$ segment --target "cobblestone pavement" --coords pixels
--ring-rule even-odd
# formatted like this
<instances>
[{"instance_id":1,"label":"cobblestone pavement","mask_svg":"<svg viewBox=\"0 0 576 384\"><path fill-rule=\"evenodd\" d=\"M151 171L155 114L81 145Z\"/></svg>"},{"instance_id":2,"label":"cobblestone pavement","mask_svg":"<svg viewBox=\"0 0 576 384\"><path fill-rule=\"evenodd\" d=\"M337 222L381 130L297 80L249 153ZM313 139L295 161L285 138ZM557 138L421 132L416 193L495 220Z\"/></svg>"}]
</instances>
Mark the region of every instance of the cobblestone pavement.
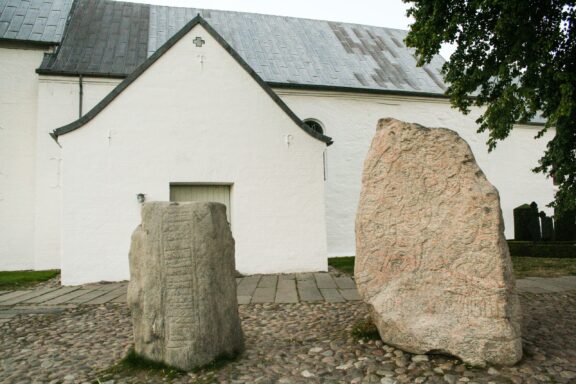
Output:
<instances>
[{"instance_id":1,"label":"cobblestone pavement","mask_svg":"<svg viewBox=\"0 0 576 384\"><path fill-rule=\"evenodd\" d=\"M452 358L440 356L413 356L376 341L362 342L351 338L351 327L368 316L368 307L359 301L330 302L326 299L293 303L258 303L239 306L246 339L246 352L236 360L217 370L178 375L170 379L160 373L108 370L125 355L132 344L131 320L121 294L105 303L86 305L102 292L101 297L120 290L119 286L100 284L96 289L81 287L91 292L94 297L86 301L80 299L87 291L72 298L83 303L71 303L67 300L51 304L38 303L4 305L3 309L13 311L0 328L0 383L98 383L157 383L170 381L178 383L317 383L457 383L576 383L576 290L568 290L571 279L549 279L559 292L532 293L523 288L520 296L524 314L523 327L525 358L513 368L500 367L470 368ZM254 299L256 290L270 284L270 279L259 278L250 297ZM544 289L540 279L529 286ZM6 303L9 292L0 296ZM296 276L293 280L297 287L299 281ZM275 286L281 285L278 277Z\"/></svg>"}]
</instances>

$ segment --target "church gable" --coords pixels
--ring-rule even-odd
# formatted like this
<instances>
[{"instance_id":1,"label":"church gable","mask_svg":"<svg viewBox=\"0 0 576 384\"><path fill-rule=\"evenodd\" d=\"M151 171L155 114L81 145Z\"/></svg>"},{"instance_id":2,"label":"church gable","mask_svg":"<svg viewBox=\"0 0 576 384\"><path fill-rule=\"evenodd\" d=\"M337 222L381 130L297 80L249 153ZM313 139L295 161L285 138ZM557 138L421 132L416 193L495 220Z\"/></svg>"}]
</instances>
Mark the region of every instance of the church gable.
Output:
<instances>
[{"instance_id":1,"label":"church gable","mask_svg":"<svg viewBox=\"0 0 576 384\"><path fill-rule=\"evenodd\" d=\"M309 135L329 145L333 142L330 138L313 130L301 121L261 78L248 65L234 50L201 16L197 16L170 39L149 58L134 71L97 105L85 115L79 119L67 125L53 131L53 136L56 140L60 136L80 128L92 120L110 106L120 96L126 93L127 89L135 83L142 82L141 78L145 76L148 71L154 71L156 67L160 66L162 61L166 60L165 56L172 56L176 54L173 50L178 46L177 50L182 51L185 43L187 57L185 61L177 60L172 62L171 74L166 80L172 77L178 87L182 79L174 78L174 74L181 74L183 67L185 72L194 68L185 66L191 64L189 60L196 60L203 72L205 68L206 39L201 36L209 36L214 42L226 51L230 56L243 70L292 122ZM194 84L189 84L190 92L197 92L199 88Z\"/></svg>"},{"instance_id":2,"label":"church gable","mask_svg":"<svg viewBox=\"0 0 576 384\"><path fill-rule=\"evenodd\" d=\"M291 270L317 271L326 269L326 251L324 217L324 152L330 139L303 126L300 121L201 19L197 18L147 61L83 118L54 132L62 147L63 168L62 177L62 250L62 278L67 285L106 279L124 279L129 275L126 254L131 233L139 222L141 205L135 196L142 195L146 201L193 201L198 196L225 195L236 245L237 269L243 273L258 273Z\"/></svg>"}]
</instances>

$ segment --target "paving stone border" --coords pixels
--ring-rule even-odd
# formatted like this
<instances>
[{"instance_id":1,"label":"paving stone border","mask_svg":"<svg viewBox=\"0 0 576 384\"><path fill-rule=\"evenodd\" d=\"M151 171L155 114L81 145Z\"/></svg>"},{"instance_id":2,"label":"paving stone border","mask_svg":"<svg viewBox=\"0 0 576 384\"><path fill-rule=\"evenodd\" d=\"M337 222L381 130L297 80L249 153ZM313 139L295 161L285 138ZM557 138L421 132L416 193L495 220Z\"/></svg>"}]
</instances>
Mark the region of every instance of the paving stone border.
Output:
<instances>
[{"instance_id":1,"label":"paving stone border","mask_svg":"<svg viewBox=\"0 0 576 384\"><path fill-rule=\"evenodd\" d=\"M270 303L283 304L328 302L333 303L352 302L360 300L353 278L335 271L327 273L307 273L268 275L255 275L237 278L237 295L239 304L259 304ZM89 284L81 286L59 286L52 284L43 285L38 288L14 291L0 291L0 324L4 323L16 314L12 308L29 311L27 313L42 313L43 309L50 306L89 305L99 305L109 303L126 303L127 282ZM541 278L533 277L517 280L517 287L520 292L539 293L563 292L570 290L576 290L576 275L554 278Z\"/></svg>"},{"instance_id":2,"label":"paving stone border","mask_svg":"<svg viewBox=\"0 0 576 384\"><path fill-rule=\"evenodd\" d=\"M277 303L318 302L320 301L337 302L356 301L360 299L357 293L354 282L351 277L333 273L301 273L300 274L256 275L237 278L237 292L239 304ZM81 286L54 286L14 291L0 291L0 312L5 306L22 305L33 305L98 304L125 302L127 281L126 282L110 283L89 284Z\"/></svg>"}]
</instances>

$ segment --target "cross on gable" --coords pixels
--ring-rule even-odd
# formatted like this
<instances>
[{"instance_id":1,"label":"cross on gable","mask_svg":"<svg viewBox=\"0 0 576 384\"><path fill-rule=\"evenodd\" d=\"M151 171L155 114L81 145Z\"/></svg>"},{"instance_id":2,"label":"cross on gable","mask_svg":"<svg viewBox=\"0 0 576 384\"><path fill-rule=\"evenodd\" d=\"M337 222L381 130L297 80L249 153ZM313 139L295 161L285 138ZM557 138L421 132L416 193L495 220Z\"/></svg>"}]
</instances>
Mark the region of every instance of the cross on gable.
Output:
<instances>
[{"instance_id":1,"label":"cross on gable","mask_svg":"<svg viewBox=\"0 0 576 384\"><path fill-rule=\"evenodd\" d=\"M205 41L199 36L197 36L193 41L193 42L196 46L197 47L202 47L204 45Z\"/></svg>"}]
</instances>

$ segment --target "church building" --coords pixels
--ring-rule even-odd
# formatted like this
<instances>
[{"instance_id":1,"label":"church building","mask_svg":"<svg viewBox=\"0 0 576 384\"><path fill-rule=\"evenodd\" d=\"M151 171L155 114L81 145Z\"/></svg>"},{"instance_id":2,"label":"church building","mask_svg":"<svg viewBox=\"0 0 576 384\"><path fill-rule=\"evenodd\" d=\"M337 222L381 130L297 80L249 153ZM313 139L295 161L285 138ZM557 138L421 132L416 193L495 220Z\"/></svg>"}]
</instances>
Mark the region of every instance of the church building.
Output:
<instances>
[{"instance_id":1,"label":"church building","mask_svg":"<svg viewBox=\"0 0 576 384\"><path fill-rule=\"evenodd\" d=\"M362 25L237 12L170 7L105 0L0 0L0 270L61 268L63 285L127 279L130 236L140 221L140 205L146 201L216 201L224 203L236 244L236 269L245 274L327 270L327 257L350 256L355 252L354 227L363 162L379 118L390 117L431 127L444 127L457 131L470 145L481 168L499 191L508 238L513 236L512 208L534 200L542 206L553 199L554 187L550 178L532 172L553 132L534 140L542 122L519 126L491 153L487 152L486 135L477 133L478 109L465 116L450 106L440 70L444 60L439 56L425 67L417 67L414 52L403 44L407 31Z\"/></svg>"}]
</instances>

